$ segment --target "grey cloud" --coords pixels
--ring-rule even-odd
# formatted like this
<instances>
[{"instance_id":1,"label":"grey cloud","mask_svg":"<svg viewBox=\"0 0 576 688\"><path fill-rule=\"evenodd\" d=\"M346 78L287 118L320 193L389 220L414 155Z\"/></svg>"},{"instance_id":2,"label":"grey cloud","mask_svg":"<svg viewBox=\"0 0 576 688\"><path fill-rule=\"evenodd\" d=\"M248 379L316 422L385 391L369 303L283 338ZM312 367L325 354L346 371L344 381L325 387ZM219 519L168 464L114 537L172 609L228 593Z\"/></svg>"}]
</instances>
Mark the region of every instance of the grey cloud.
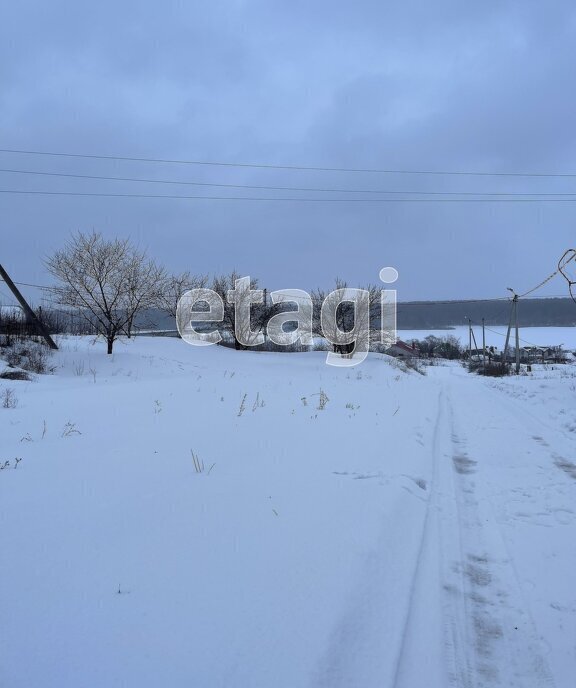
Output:
<instances>
[{"instance_id":1,"label":"grey cloud","mask_svg":"<svg viewBox=\"0 0 576 688\"><path fill-rule=\"evenodd\" d=\"M4 7L0 32L0 147L157 157L334 166L387 168L574 171L576 96L572 87L576 55L576 22L571 3L503 2L317 2L104 2L22 2ZM71 230L97 228L110 235L130 235L172 268L212 272L234 268L258 276L272 288L328 285L336 274L358 284L376 280L380 266L393 263L400 269L399 298L437 298L499 295L509 283L527 288L553 269L556 259L573 241L573 204L307 204L76 198L14 197L0 194L2 261L21 281L46 281L40 258L60 245ZM571 180L440 177L325 173L196 167L42 158L0 154L0 167L191 180L222 183L435 190L572 191ZM195 193L193 188L27 178L0 172L0 188ZM236 195L231 191L213 189L214 195ZM551 285L549 293L563 291L560 283Z\"/></svg>"}]
</instances>

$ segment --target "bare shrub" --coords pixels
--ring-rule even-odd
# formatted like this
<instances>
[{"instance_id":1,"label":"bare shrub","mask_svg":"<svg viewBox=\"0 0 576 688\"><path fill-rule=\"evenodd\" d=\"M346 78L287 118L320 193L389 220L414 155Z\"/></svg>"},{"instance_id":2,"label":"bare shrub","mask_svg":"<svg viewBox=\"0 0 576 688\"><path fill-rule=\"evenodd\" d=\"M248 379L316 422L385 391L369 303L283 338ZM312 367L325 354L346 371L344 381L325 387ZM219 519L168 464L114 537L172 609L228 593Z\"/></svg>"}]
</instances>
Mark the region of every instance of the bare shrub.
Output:
<instances>
[{"instance_id":1,"label":"bare shrub","mask_svg":"<svg viewBox=\"0 0 576 688\"><path fill-rule=\"evenodd\" d=\"M302 353L310 350L310 346L298 342L290 344L277 344L267 339L263 344L251 347L252 350L257 351L279 353Z\"/></svg>"},{"instance_id":2,"label":"bare shrub","mask_svg":"<svg viewBox=\"0 0 576 688\"><path fill-rule=\"evenodd\" d=\"M75 363L73 368L75 376L79 376L77 377L83 376L85 368L85 364L84 361L79 361Z\"/></svg>"},{"instance_id":3,"label":"bare shrub","mask_svg":"<svg viewBox=\"0 0 576 688\"><path fill-rule=\"evenodd\" d=\"M511 369L509 365L504 362L488 363L484 366L482 363L476 362L470 362L468 366L469 372L474 372L480 375L491 377L501 377L510 375Z\"/></svg>"},{"instance_id":4,"label":"bare shrub","mask_svg":"<svg viewBox=\"0 0 576 688\"><path fill-rule=\"evenodd\" d=\"M12 409L17 407L17 398L14 390L10 388L5 388L0 395L0 399L3 408L8 409Z\"/></svg>"},{"instance_id":5,"label":"bare shrub","mask_svg":"<svg viewBox=\"0 0 576 688\"><path fill-rule=\"evenodd\" d=\"M388 362L390 366L405 373L412 371L416 372L424 376L427 374L426 369L422 362L422 360L414 357L404 359L388 357Z\"/></svg>"},{"instance_id":6,"label":"bare shrub","mask_svg":"<svg viewBox=\"0 0 576 688\"><path fill-rule=\"evenodd\" d=\"M39 374L43 374L47 372L53 372L55 368L49 367L48 362L49 356L47 347L40 344L37 344L28 348L27 355L27 360L24 365L20 366L27 370Z\"/></svg>"},{"instance_id":7,"label":"bare shrub","mask_svg":"<svg viewBox=\"0 0 576 688\"><path fill-rule=\"evenodd\" d=\"M11 367L19 367L22 360L22 357L20 348L19 343L12 343L8 348L4 355L4 358L7 364Z\"/></svg>"},{"instance_id":8,"label":"bare shrub","mask_svg":"<svg viewBox=\"0 0 576 688\"><path fill-rule=\"evenodd\" d=\"M327 395L324 390L321 389L319 393L319 398L317 410L324 410L329 400L329 399Z\"/></svg>"},{"instance_id":9,"label":"bare shrub","mask_svg":"<svg viewBox=\"0 0 576 688\"><path fill-rule=\"evenodd\" d=\"M54 367L49 366L49 360L52 354L51 350L44 345L31 339L15 341L10 346L5 349L4 357L9 366L40 374L49 373L54 372Z\"/></svg>"},{"instance_id":10,"label":"bare shrub","mask_svg":"<svg viewBox=\"0 0 576 688\"><path fill-rule=\"evenodd\" d=\"M426 375L426 369L421 360L415 357L414 357L404 359L404 364L407 369L412 370L422 375Z\"/></svg>"},{"instance_id":11,"label":"bare shrub","mask_svg":"<svg viewBox=\"0 0 576 688\"><path fill-rule=\"evenodd\" d=\"M31 379L30 375L24 371L15 371L7 370L0 373L0 379L12 380L25 381L30 381Z\"/></svg>"}]
</instances>

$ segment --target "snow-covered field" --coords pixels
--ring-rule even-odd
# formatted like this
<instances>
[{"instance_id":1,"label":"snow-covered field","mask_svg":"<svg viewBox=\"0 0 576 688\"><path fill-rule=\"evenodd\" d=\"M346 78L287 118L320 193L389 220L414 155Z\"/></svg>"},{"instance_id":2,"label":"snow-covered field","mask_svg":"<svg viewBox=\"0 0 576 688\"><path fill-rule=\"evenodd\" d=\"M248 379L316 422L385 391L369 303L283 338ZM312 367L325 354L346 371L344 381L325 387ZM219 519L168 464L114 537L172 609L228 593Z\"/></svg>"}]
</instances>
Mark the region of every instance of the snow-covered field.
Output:
<instances>
[{"instance_id":1,"label":"snow-covered field","mask_svg":"<svg viewBox=\"0 0 576 688\"><path fill-rule=\"evenodd\" d=\"M27 382L0 381L0 390L15 389L17 408L0 408L0 463L11 462L0 474L1 555L0 560L0 686L10 688L443 688L449 686L573 687L576 672L576 367L537 368L532 376L493 380L470 376L458 365L434 366L424 375L404 370L387 357L372 355L355 370L326 367L323 353L269 354L187 346L177 339L143 338L119 345L111 358L90 338L65 338L53 360L56 372ZM197 473L191 452L204 464Z\"/></svg>"}]
</instances>

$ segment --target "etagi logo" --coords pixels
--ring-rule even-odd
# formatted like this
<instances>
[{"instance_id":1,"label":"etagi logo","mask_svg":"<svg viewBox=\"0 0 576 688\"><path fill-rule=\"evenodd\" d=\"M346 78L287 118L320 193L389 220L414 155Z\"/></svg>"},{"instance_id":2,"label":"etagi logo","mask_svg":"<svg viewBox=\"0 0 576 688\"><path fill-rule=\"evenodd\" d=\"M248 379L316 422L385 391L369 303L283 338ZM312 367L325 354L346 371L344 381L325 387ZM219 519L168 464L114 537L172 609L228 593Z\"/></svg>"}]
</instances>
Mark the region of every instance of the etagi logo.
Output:
<instances>
[{"instance_id":1,"label":"etagi logo","mask_svg":"<svg viewBox=\"0 0 576 688\"><path fill-rule=\"evenodd\" d=\"M266 337L281 348L296 344L313 345L315 333L329 342L334 350L327 354L326 363L333 366L352 367L364 361L369 351L371 340L390 347L396 340L396 289L369 289L343 288L332 291L320 302L305 291L298 289L282 289L270 293L272 305L264 304L264 290L251 288L251 279L247 276L235 281L235 288L227 291L225 304L221 295L209 288L197 288L185 292L178 301L176 317L178 331L184 341L193 346L217 345L223 338L218 328L208 329L203 323L225 323L226 329L233 332L237 344L243 349L263 345ZM398 278L398 272L393 266L380 269L379 277L384 284L393 284ZM380 325L376 331L373 326L377 321Z\"/></svg>"}]
</instances>

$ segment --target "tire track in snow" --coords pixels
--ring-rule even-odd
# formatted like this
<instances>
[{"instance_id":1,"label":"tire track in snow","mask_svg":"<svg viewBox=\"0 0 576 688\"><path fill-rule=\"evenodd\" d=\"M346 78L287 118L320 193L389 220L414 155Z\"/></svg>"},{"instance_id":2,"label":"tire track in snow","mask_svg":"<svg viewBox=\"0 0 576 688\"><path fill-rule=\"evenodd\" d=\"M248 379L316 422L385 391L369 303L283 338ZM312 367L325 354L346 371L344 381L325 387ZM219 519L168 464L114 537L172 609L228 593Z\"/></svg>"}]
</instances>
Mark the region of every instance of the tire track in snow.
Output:
<instances>
[{"instance_id":1,"label":"tire track in snow","mask_svg":"<svg viewBox=\"0 0 576 688\"><path fill-rule=\"evenodd\" d=\"M429 495L418 553L412 573L409 603L403 627L394 672L392 688L414 688L418 686L444 686L448 677L443 639L444 613L441 595L442 583L442 556L440 528L441 464L447 458L445 389L442 384L438 398L438 407L431 452L432 472ZM463 683L462 688L468 685Z\"/></svg>"},{"instance_id":2,"label":"tire track in snow","mask_svg":"<svg viewBox=\"0 0 576 688\"><path fill-rule=\"evenodd\" d=\"M472 484L463 484L462 477L473 474L476 464L455 432L450 387L442 383L431 455L433 470L428 508L419 552L414 571L411 595L395 669L393 688L418 688L454 686L465 688L500 685L497 670L486 661L490 653L491 638L499 638L500 628L482 609L480 590L491 582L491 575L486 569L486 556L471 550L469 530L482 528L474 509L469 508L474 502Z\"/></svg>"},{"instance_id":3,"label":"tire track in snow","mask_svg":"<svg viewBox=\"0 0 576 688\"><path fill-rule=\"evenodd\" d=\"M439 575L424 575L430 569L428 563L432 550L435 502L433 496L438 453L433 451L431 455L432 468L427 497L417 505L411 500L407 500L405 492L399 492L394 510L394 524L386 523L376 550L366 559L359 583L352 595L345 612L334 630L328 649L311 684L316 688L395 688L405 685L414 688L417 684L410 681L409 668L421 666L422 654L426 655L426 662L438 675L443 674L442 666L438 659L442 655L441 623L441 606L438 593ZM422 639L412 631L419 626L422 611L428 610L427 598L436 601L438 609L434 618L435 632ZM437 415L433 433L433 446L437 447L443 423L442 415L444 406L440 390ZM433 590L425 591L423 585L428 580ZM420 660L412 663L413 653L420 656ZM426 685L437 685L427 681Z\"/></svg>"},{"instance_id":4,"label":"tire track in snow","mask_svg":"<svg viewBox=\"0 0 576 688\"><path fill-rule=\"evenodd\" d=\"M459 515L457 520L460 540L464 546L453 572L459 577L454 587L462 586L457 597L464 613L464 620L468 627L468 637L471 642L468 647L472 686L511 686L519 688L541 688L554 685L551 672L543 655L535 623L525 600L514 563L510 556L500 525L492 510L489 500L477 498L476 470L482 471L482 456L470 457L461 427L457 427L452 401L450 411L454 447L453 458L455 477L455 499Z\"/></svg>"},{"instance_id":5,"label":"tire track in snow","mask_svg":"<svg viewBox=\"0 0 576 688\"><path fill-rule=\"evenodd\" d=\"M555 685L542 651L538 633L497 519L484 495L479 492L485 448L476 455L471 454L463 427L468 427L473 413L469 405L458 399L458 388L448 380L440 381L441 387L430 455L431 475L424 512L415 521L413 507L400 500L395 507L396 528L403 531L404 548L384 538L366 559L360 581L335 629L327 651L311 684L317 688L490 688L547 688ZM456 426L457 414L463 414L465 421L462 427ZM394 567L390 559L390 551L395 558Z\"/></svg>"},{"instance_id":6,"label":"tire track in snow","mask_svg":"<svg viewBox=\"0 0 576 688\"><path fill-rule=\"evenodd\" d=\"M543 437L550 434L554 435L554 444L557 448L559 443L563 445L563 454L574 454L575 437L563 427L553 427L549 421L543 419L531 409L520 403L513 396L504 396L508 392L499 385L491 385L490 388L500 393L499 403L509 408L517 420L521 419L525 425L527 419L545 430L540 434L536 434L533 426L528 427L527 435L544 447L550 448L550 444ZM557 452L550 450L550 456L553 460L555 466L571 478L576 479L576 465Z\"/></svg>"}]
</instances>

